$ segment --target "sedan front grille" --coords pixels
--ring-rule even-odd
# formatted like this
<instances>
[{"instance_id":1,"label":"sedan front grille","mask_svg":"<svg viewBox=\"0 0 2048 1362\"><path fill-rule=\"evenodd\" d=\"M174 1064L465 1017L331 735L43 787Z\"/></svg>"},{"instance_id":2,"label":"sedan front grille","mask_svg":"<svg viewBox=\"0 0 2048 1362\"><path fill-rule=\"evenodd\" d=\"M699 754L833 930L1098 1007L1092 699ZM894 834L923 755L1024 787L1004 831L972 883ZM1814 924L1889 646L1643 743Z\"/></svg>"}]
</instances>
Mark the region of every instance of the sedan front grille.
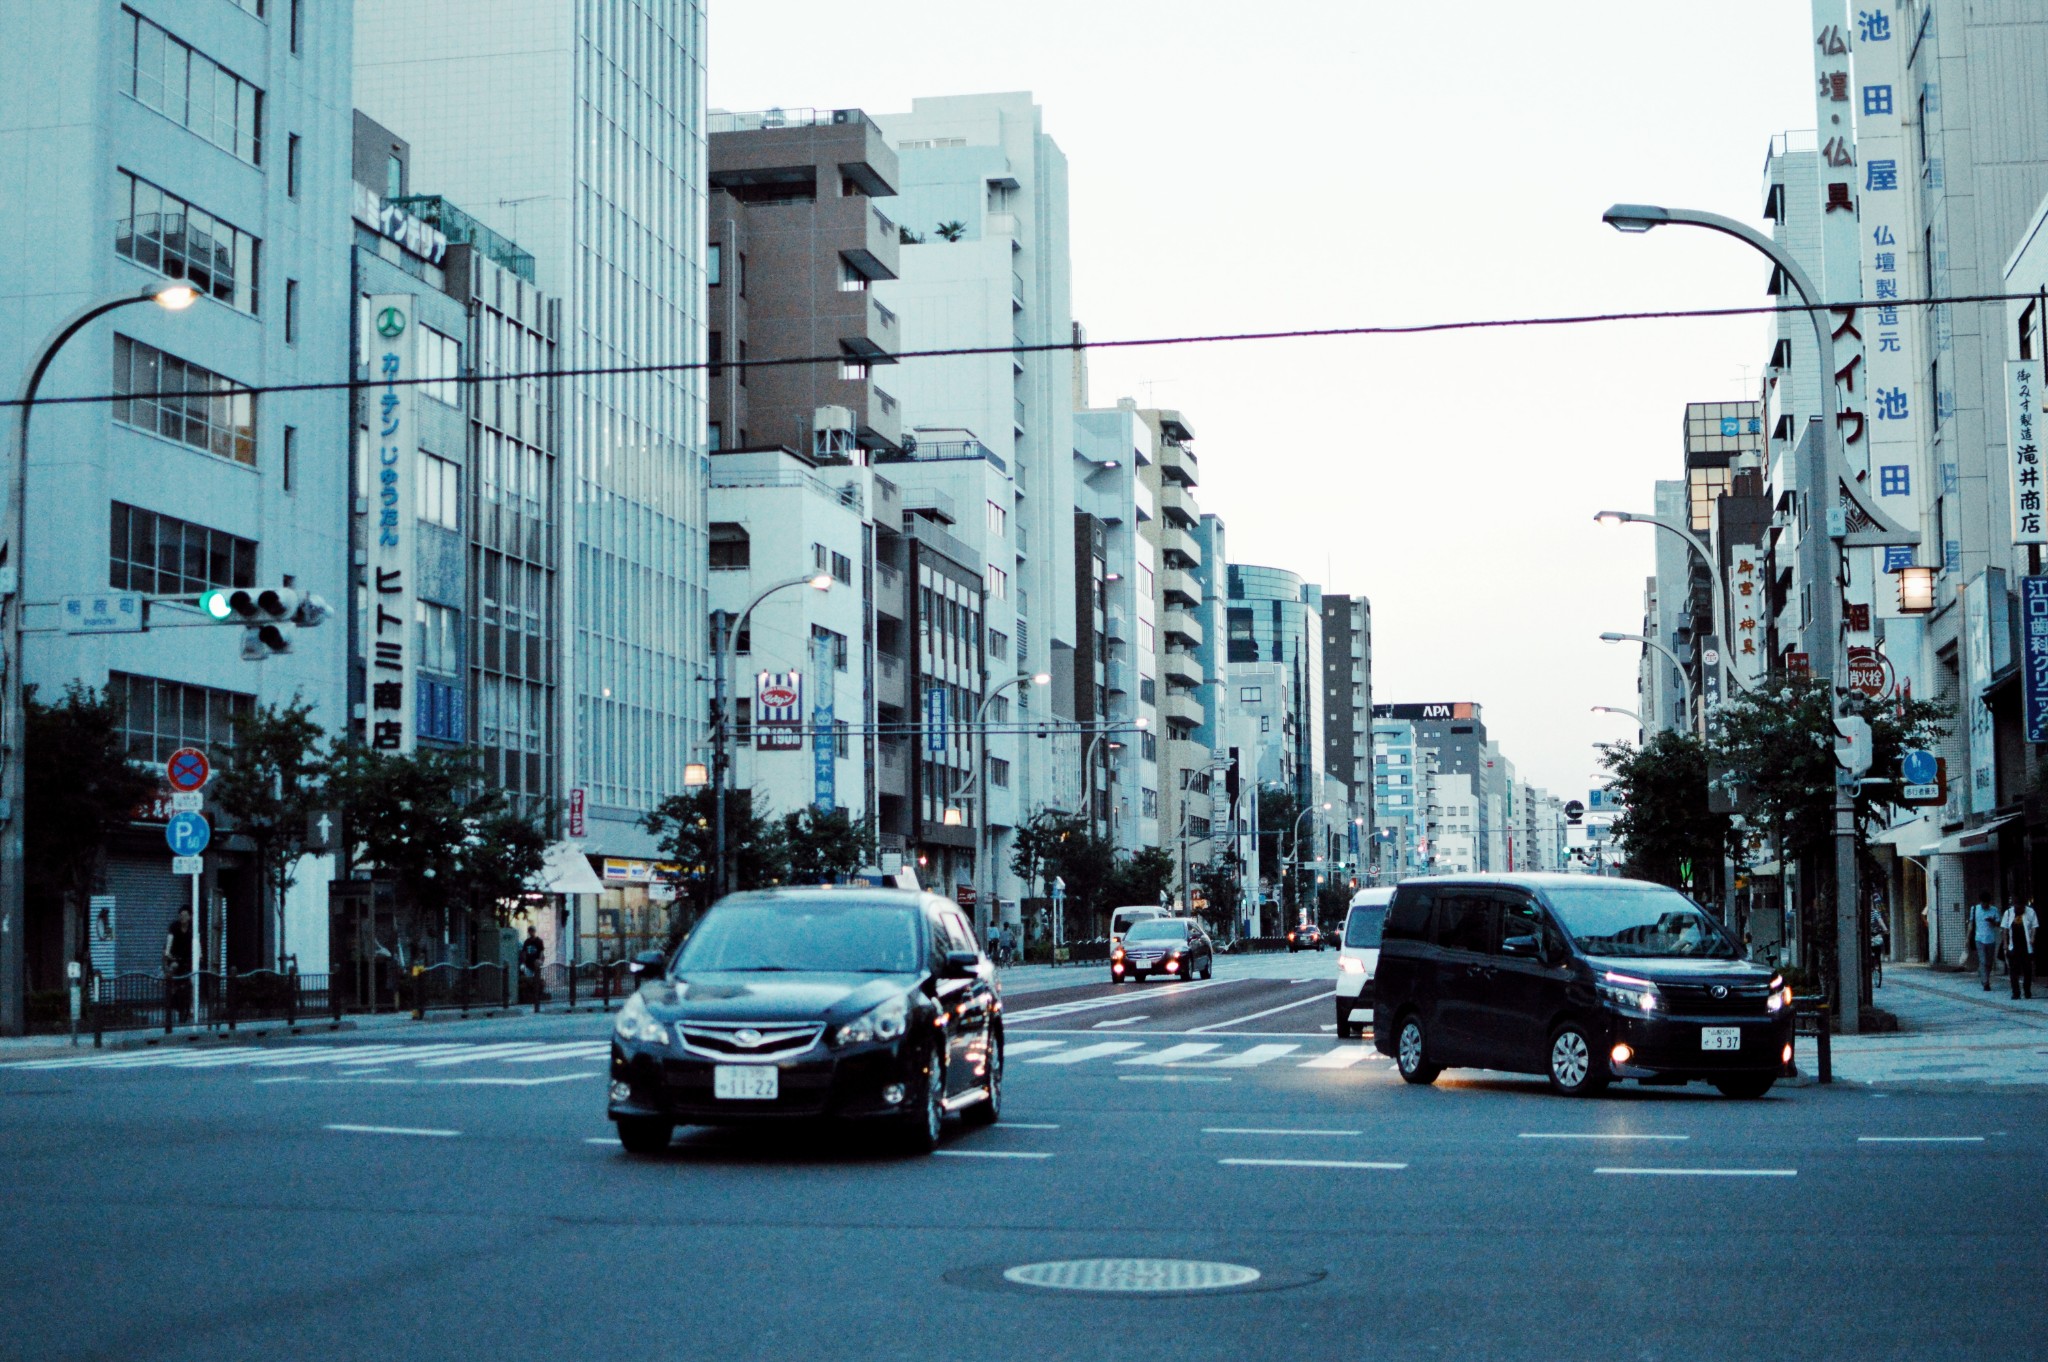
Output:
<instances>
[{"instance_id":1,"label":"sedan front grille","mask_svg":"<svg viewBox=\"0 0 2048 1362\"><path fill-rule=\"evenodd\" d=\"M683 1047L692 1052L709 1058L742 1062L763 1062L793 1057L813 1047L823 1034L825 1027L819 1023L693 1021L685 1020L678 1025Z\"/></svg>"}]
</instances>

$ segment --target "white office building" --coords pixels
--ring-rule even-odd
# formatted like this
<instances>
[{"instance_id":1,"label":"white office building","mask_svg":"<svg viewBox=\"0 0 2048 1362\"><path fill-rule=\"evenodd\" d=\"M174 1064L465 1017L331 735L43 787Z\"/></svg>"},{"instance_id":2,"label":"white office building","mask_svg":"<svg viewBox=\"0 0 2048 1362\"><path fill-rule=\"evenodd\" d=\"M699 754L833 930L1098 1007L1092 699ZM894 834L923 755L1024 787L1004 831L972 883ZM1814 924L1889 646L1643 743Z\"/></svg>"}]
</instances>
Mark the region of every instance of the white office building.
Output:
<instances>
[{"instance_id":1,"label":"white office building","mask_svg":"<svg viewBox=\"0 0 2048 1362\"><path fill-rule=\"evenodd\" d=\"M704 26L703 0L616 0L601 6L558 0L356 0L355 93L360 108L410 141L414 176L534 253L539 288L564 301L559 360L572 370L700 361L706 356ZM635 856L656 849L638 819L659 800L683 790L685 763L706 758L708 678L706 398L701 370L566 379L561 393L567 535L562 558L566 693L561 715L566 789L587 792L587 852Z\"/></svg>"}]
</instances>

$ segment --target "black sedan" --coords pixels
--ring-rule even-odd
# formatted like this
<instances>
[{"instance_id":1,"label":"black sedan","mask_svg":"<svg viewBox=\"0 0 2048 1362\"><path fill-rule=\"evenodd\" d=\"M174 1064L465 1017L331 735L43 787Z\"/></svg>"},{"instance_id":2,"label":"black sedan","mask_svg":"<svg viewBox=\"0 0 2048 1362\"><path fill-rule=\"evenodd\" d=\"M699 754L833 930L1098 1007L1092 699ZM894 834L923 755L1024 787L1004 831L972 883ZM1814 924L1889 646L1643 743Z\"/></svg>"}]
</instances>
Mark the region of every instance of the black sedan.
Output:
<instances>
[{"instance_id":1,"label":"black sedan","mask_svg":"<svg viewBox=\"0 0 2048 1362\"><path fill-rule=\"evenodd\" d=\"M1201 923L1191 918L1154 918L1134 924L1111 954L1111 981L1143 980L1149 973L1176 979L1213 978L1215 947Z\"/></svg>"},{"instance_id":2,"label":"black sedan","mask_svg":"<svg viewBox=\"0 0 2048 1362\"><path fill-rule=\"evenodd\" d=\"M956 905L931 894L857 887L788 890L733 895L714 905L669 962L652 959L643 984L619 1013L612 1042L608 1113L626 1150L644 1154L665 1150L676 1126L841 1118L888 1123L916 1153L933 1150L950 1113L971 1124L993 1124L1001 1110L1003 1037L997 976Z\"/></svg>"},{"instance_id":3,"label":"black sedan","mask_svg":"<svg viewBox=\"0 0 2048 1362\"><path fill-rule=\"evenodd\" d=\"M1287 935L1289 952L1310 949L1320 951L1325 948L1326 942L1320 927L1313 923L1304 923L1290 929Z\"/></svg>"}]
</instances>

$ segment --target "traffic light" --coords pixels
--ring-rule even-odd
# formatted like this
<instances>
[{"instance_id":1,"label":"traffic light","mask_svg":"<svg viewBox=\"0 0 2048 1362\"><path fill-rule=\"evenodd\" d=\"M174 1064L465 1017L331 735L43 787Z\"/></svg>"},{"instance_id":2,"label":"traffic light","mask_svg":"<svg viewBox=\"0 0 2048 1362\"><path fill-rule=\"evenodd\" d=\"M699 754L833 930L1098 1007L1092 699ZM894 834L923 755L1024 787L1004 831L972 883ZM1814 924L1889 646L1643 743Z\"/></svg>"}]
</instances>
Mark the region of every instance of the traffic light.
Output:
<instances>
[{"instance_id":1,"label":"traffic light","mask_svg":"<svg viewBox=\"0 0 2048 1362\"><path fill-rule=\"evenodd\" d=\"M239 623L244 626L241 655L244 660L258 661L292 651L292 640L283 626L317 627L333 612L326 602L316 595L280 586L260 588L211 589L198 598L199 609L211 619L224 623Z\"/></svg>"},{"instance_id":2,"label":"traffic light","mask_svg":"<svg viewBox=\"0 0 2048 1362\"><path fill-rule=\"evenodd\" d=\"M1835 759L1850 780L1862 777L1869 771L1872 763L1873 738L1871 725L1867 719L1853 715L1836 719L1835 724L1838 739L1834 746Z\"/></svg>"}]
</instances>

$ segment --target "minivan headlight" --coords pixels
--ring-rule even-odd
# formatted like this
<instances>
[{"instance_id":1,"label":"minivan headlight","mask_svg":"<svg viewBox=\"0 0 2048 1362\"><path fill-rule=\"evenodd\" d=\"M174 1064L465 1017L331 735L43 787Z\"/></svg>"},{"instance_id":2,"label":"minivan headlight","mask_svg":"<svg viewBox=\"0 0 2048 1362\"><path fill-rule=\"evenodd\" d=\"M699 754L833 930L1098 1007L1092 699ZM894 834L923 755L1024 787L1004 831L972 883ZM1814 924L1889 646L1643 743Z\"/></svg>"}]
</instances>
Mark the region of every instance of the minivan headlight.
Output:
<instances>
[{"instance_id":1,"label":"minivan headlight","mask_svg":"<svg viewBox=\"0 0 2048 1362\"><path fill-rule=\"evenodd\" d=\"M1661 1010L1661 999L1654 985L1649 981L1610 972L1595 984L1596 993L1603 1002L1622 1011L1643 1014L1651 1014Z\"/></svg>"},{"instance_id":2,"label":"minivan headlight","mask_svg":"<svg viewBox=\"0 0 2048 1362\"><path fill-rule=\"evenodd\" d=\"M655 1018L640 994L635 992L621 1009L615 1024L615 1032L623 1040L644 1044L667 1046L670 1042L670 1035L665 1025Z\"/></svg>"},{"instance_id":3,"label":"minivan headlight","mask_svg":"<svg viewBox=\"0 0 2048 1362\"><path fill-rule=\"evenodd\" d=\"M1774 979L1772 989L1766 1000L1767 1011L1774 1014L1792 1006L1794 997L1792 988L1788 985L1780 985L1780 981Z\"/></svg>"},{"instance_id":4,"label":"minivan headlight","mask_svg":"<svg viewBox=\"0 0 2048 1362\"><path fill-rule=\"evenodd\" d=\"M908 1027L909 1007L907 996L898 996L885 1001L854 1019L839 1026L834 1033L834 1044L841 1046L893 1040L903 1035Z\"/></svg>"}]
</instances>

